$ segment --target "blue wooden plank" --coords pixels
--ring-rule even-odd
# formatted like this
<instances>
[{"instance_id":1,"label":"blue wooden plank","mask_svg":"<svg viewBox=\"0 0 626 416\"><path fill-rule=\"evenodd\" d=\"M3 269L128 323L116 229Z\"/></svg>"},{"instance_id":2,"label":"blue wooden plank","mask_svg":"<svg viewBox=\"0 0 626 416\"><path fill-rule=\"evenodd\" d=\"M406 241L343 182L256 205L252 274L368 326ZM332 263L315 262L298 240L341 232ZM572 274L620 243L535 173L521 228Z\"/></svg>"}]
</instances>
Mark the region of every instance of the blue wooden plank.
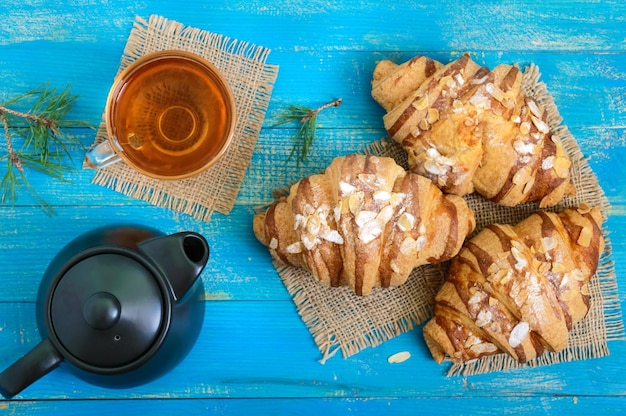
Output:
<instances>
[{"instance_id":1,"label":"blue wooden plank","mask_svg":"<svg viewBox=\"0 0 626 416\"><path fill-rule=\"evenodd\" d=\"M156 13L198 27L271 48L269 62L281 66L264 129L232 215L216 214L209 224L131 199L89 183L92 172L71 174L74 184L63 184L37 175L32 179L58 210L57 217L47 218L28 196L21 197L15 208L0 207L0 283L0 368L7 365L37 341L33 303L40 274L52 256L67 240L83 231L119 220L134 220L170 231L189 228L206 233L212 246L212 257L203 276L207 297L207 317L203 333L193 353L168 377L132 390L105 390L83 383L59 368L14 401L0 401L0 410L14 414L93 414L119 412L248 414L392 413L485 414L501 413L558 414L619 413L623 408L626 342L610 342L610 357L529 370L462 378L445 378L445 367L436 365L429 357L418 329L346 360L338 356L321 366L316 348L272 266L266 249L256 242L249 226L255 207L271 200L271 190L324 168L333 156L356 149L385 135L381 127L382 110L368 96L371 73L377 59L405 60L421 52L446 62L467 50L482 64L536 62L565 120L580 144L612 204L608 220L620 289L624 284L626 241L626 183L622 180L626 158L626 38L624 31L626 4L620 1L491 2L485 1L308 2L274 1L187 2L87 1L58 2L5 0L0 8L0 101L49 80L60 87L70 82L81 97L73 115L96 124L100 119L104 100L135 16ZM290 103L317 105L339 96L345 99L341 107L324 113L317 147L306 165L283 164L292 129L271 127L271 117ZM395 366L386 362L387 356L402 350L412 352L411 360ZM91 144L92 132L78 131L84 144ZM72 150L79 162L83 150ZM624 307L626 298L622 288L619 297Z\"/></svg>"},{"instance_id":2,"label":"blue wooden plank","mask_svg":"<svg viewBox=\"0 0 626 416\"><path fill-rule=\"evenodd\" d=\"M416 2L404 0L392 2L335 2L315 1L304 4L281 1L184 2L175 5L166 1L144 3L131 0L117 1L115 5L97 2L51 4L42 0L30 1L10 0L4 2L1 14L0 44L46 39L58 42L72 41L89 42L123 40L130 22L137 15L161 14L185 23L263 45L276 50L401 50L409 48L434 51L443 50L479 50L500 51L523 50L552 51L590 50L623 51L626 44L623 34L625 5L618 0L604 1L601 8L592 2L563 0L539 3L529 0L513 2L467 2L460 0Z\"/></svg>"},{"instance_id":3,"label":"blue wooden plank","mask_svg":"<svg viewBox=\"0 0 626 416\"><path fill-rule=\"evenodd\" d=\"M286 300L288 296L273 266L267 249L258 242L252 232L252 218L255 208L238 206L230 216L217 214L209 224L162 208L140 205L110 207L90 206L79 206L60 208L56 216L50 217L37 208L13 210L0 208L0 263L3 268L4 290L0 292L0 302L31 302L35 300L40 280L48 265L59 251L75 237L97 227L123 223L132 223L155 227L166 233L188 230L199 232L207 238L211 251L210 259L202 275L207 299L230 299L234 300L255 299Z\"/></svg>"},{"instance_id":4,"label":"blue wooden plank","mask_svg":"<svg viewBox=\"0 0 626 416\"><path fill-rule=\"evenodd\" d=\"M313 148L306 162L298 165L295 160L286 161L293 145L291 137L296 131L292 129L267 127L262 130L250 163L238 194L237 204L258 207L273 201L273 190L284 188L304 177L322 171L335 157L360 151L369 145L386 137L384 129L331 128L323 125L328 121L322 118ZM43 198L59 211L66 207L90 205L123 207L128 205L147 206L145 202L130 198L104 187L90 184L95 172L81 169L86 148L93 142L94 131L77 129L78 136L84 147L72 147L71 154L76 170L66 176L67 182L63 182L33 171L28 172L29 181L36 187ZM598 177L599 182L610 201L618 204L626 202L626 182L622 180L626 172L626 131L623 127L569 127L576 138L584 156ZM17 206L34 206L37 202L23 188L18 194ZM4 154L6 148L4 142L0 142L0 154ZM4 165L0 169L0 175L4 175Z\"/></svg>"},{"instance_id":5,"label":"blue wooden plank","mask_svg":"<svg viewBox=\"0 0 626 416\"><path fill-rule=\"evenodd\" d=\"M449 398L431 398L419 397L405 398L293 399L286 398L233 400L208 399L159 400L155 399L137 400L93 400L43 401L39 402L27 401L11 402L0 408L10 414L46 415L62 413L68 416L80 416L88 414L109 414L113 413L136 414L145 413L156 416L180 413L192 414L237 415L253 414L258 415L287 415L316 416L321 414L338 415L354 414L358 415L383 414L404 415L429 414L463 416L472 416L507 413L519 415L534 415L591 414L595 413L607 415L620 414L623 410L621 398L611 397L591 397L584 395L563 396L539 398L532 396L511 397Z\"/></svg>"},{"instance_id":6,"label":"blue wooden plank","mask_svg":"<svg viewBox=\"0 0 626 416\"><path fill-rule=\"evenodd\" d=\"M389 59L399 63L419 54L426 54L445 63L457 58L461 52L474 52L468 49L460 49L452 53L431 52L413 47L407 51L376 51L372 52L348 51L271 52L269 62L280 67L279 75L275 85L265 126L270 127L275 116L289 105L297 103L315 107L339 97L344 100L340 107L324 113L319 125L331 128L381 128L383 111L370 96L372 72L378 60ZM58 88L70 84L74 92L80 96L71 117L87 121L95 126L100 122L107 94L118 67L123 48L120 43L89 44L70 42L57 44L48 40L0 46L0 83L4 86L0 94L0 102L49 81ZM519 63L522 68L532 63L536 64L567 125L592 127L613 125L626 126L626 113L619 110L626 87L626 57L622 54L608 54L591 51L558 54L503 52L476 52L471 54L478 63L492 67L501 63Z\"/></svg>"},{"instance_id":7,"label":"blue wooden plank","mask_svg":"<svg viewBox=\"0 0 626 416\"><path fill-rule=\"evenodd\" d=\"M202 233L208 240L211 247L211 257L203 274L207 298L240 300L257 299L286 299L287 295L276 273L266 248L256 241L251 228L255 207L248 205L238 205L228 217L217 212L211 222L205 223L172 211L147 205L135 204L111 206L69 206L57 208L57 215L49 218L37 207L15 209L5 208L0 209L0 263L3 268L4 290L0 292L0 301L9 302L34 301L41 276L56 253L73 238L96 227L129 222L156 227L167 233L183 230L192 230ZM623 254L626 250L624 234L626 227L626 209L624 205L614 204L609 212L608 228L614 247L619 277L623 272Z\"/></svg>"},{"instance_id":8,"label":"blue wooden plank","mask_svg":"<svg viewBox=\"0 0 626 416\"><path fill-rule=\"evenodd\" d=\"M621 375L626 364L626 342L613 342L609 344L612 354L608 357L553 365L548 367L504 372L468 377L447 377L445 373L447 366L435 364L423 342L419 328L395 338L375 348L369 348L346 360L337 355L323 364L318 363L319 353L311 337L289 301L274 302L256 301L207 301L206 306L207 318L197 343L187 358L169 374L146 385L123 390L107 389L88 384L76 378L63 366L51 372L16 397L20 400L36 400L130 398L134 399L235 398L313 398L328 397L357 398L418 397L435 399L447 397L472 398L497 397L512 399L522 396L623 396L626 382ZM0 304L1 319L0 343L0 367L4 368L35 345L40 339L33 321L34 304ZM388 356L401 351L407 351L412 355L409 360L399 364L387 363Z\"/></svg>"}]
</instances>

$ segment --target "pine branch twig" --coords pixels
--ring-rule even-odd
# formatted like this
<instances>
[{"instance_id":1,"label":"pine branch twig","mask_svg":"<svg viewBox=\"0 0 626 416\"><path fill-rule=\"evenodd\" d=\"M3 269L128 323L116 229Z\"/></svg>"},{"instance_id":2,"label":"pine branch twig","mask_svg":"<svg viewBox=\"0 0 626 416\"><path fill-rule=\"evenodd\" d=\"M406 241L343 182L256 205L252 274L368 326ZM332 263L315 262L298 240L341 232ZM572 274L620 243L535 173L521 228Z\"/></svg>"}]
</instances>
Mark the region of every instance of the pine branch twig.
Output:
<instances>
[{"instance_id":1,"label":"pine branch twig","mask_svg":"<svg viewBox=\"0 0 626 416\"><path fill-rule=\"evenodd\" d=\"M13 205L17 198L17 189L22 186L32 195L40 206L50 215L54 212L51 207L28 180L26 173L26 168L41 172L59 180L65 180L65 173L74 169L68 145L80 143L77 138L67 130L72 127L91 127L87 123L65 119L78 97L71 94L69 86L60 91L45 84L4 103L0 103L0 122L3 126L7 154L0 157L7 160L7 170L0 181L1 203L9 202ZM15 108L23 108L30 105L28 111L21 111Z\"/></svg>"},{"instance_id":2,"label":"pine branch twig","mask_svg":"<svg viewBox=\"0 0 626 416\"><path fill-rule=\"evenodd\" d=\"M6 145L10 161L18 170L23 171L23 166L19 157L17 153L14 149L12 145L11 137L9 127L8 120L5 114L6 107L0 106L0 122L1 120L4 127Z\"/></svg>"},{"instance_id":3,"label":"pine branch twig","mask_svg":"<svg viewBox=\"0 0 626 416\"><path fill-rule=\"evenodd\" d=\"M315 109L311 109L302 105L290 105L287 109L277 116L275 126L282 125L293 122L297 122L301 125L295 135L291 138L294 144L290 153L286 161L288 162L292 157L296 156L296 162L297 166L305 162L315 140L317 123L317 117L320 112L330 107L338 107L343 100L340 98L323 105Z\"/></svg>"}]
</instances>

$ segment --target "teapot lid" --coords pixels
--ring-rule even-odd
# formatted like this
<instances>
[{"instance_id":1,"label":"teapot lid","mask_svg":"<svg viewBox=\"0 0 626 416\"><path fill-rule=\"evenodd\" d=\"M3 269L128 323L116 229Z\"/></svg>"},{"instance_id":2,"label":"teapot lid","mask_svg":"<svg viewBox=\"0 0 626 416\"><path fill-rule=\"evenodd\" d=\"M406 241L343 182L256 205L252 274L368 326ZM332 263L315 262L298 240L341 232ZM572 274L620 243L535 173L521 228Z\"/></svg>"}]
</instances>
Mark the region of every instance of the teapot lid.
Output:
<instances>
[{"instance_id":1,"label":"teapot lid","mask_svg":"<svg viewBox=\"0 0 626 416\"><path fill-rule=\"evenodd\" d=\"M50 321L52 331L60 343L75 359L84 364L103 369L109 369L129 365L141 358L154 346L167 323L167 305L158 281L151 267L128 253L106 252L89 256L71 265L61 277L50 295Z\"/></svg>"}]
</instances>

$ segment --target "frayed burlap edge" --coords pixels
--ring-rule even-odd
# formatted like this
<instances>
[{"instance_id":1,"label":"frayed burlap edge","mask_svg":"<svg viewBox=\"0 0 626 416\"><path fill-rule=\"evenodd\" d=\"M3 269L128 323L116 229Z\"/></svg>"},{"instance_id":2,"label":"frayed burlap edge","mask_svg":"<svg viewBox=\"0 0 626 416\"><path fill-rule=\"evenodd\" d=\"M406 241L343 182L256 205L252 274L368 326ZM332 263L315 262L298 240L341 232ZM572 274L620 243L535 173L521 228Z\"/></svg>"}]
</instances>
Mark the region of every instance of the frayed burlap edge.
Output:
<instances>
[{"instance_id":1,"label":"frayed burlap edge","mask_svg":"<svg viewBox=\"0 0 626 416\"><path fill-rule=\"evenodd\" d=\"M442 283L447 265L423 266L414 270L404 285L388 289L377 288L369 297L358 297L348 288L330 288L320 284L307 271L275 262L275 266L322 355L322 364L341 350L344 359L368 347L376 346L421 324L431 317L434 296ZM600 259L598 270L589 285L592 307L588 315L572 329L568 346L560 353L547 353L523 366L530 367L542 366L562 362L601 357L609 354L607 341L622 339L625 334L608 231L605 224L603 231L605 238L605 250ZM577 195L566 198L550 210L556 212L585 203L598 208L606 221L609 204L592 170L585 159L576 141L564 125L555 104L544 83L539 82L540 73L536 65L531 64L524 73L523 88L546 109L548 121L554 135L560 138L572 162L572 180L577 189ZM538 209L537 204L524 204L515 208L503 207L474 194L465 198L475 212L477 219L476 233L489 224L496 222L515 224ZM447 375L471 375L523 367L504 353L465 364L452 364ZM384 139L369 146L362 153L393 157L402 166L407 167L406 152L397 144ZM395 302L410 297L413 310L396 312L389 316L385 302ZM386 317L384 324L375 321L382 316ZM375 306L367 308L369 299L373 305L375 300ZM350 315L357 307L358 315Z\"/></svg>"},{"instance_id":2,"label":"frayed burlap edge","mask_svg":"<svg viewBox=\"0 0 626 416\"><path fill-rule=\"evenodd\" d=\"M175 181L161 181L141 175L123 163L119 163L98 171L91 182L112 189L130 197L143 200L151 204L187 214L203 221L209 221L214 210L226 214L232 210L262 127L278 71L278 66L265 64L270 50L256 45L231 39L225 36L186 26L159 16L151 15L148 22L137 16L122 57L119 72L143 55L156 51L173 49L184 50L203 56L214 64L227 79L234 93L238 115L233 141L227 152L216 165L194 177ZM94 145L106 139L106 128L103 122L98 131Z\"/></svg>"},{"instance_id":3,"label":"frayed burlap edge","mask_svg":"<svg viewBox=\"0 0 626 416\"><path fill-rule=\"evenodd\" d=\"M294 302L300 316L312 335L322 355L320 362L324 363L340 350L345 359L368 347L374 347L401 334L409 331L432 315L431 306L433 302L436 288L441 284L443 277L443 270L437 267L419 268L413 271L410 277L404 285L390 289L374 288L371 294L365 297L358 296L348 287L334 288L318 283L308 271L275 261L274 264Z\"/></svg>"}]
</instances>

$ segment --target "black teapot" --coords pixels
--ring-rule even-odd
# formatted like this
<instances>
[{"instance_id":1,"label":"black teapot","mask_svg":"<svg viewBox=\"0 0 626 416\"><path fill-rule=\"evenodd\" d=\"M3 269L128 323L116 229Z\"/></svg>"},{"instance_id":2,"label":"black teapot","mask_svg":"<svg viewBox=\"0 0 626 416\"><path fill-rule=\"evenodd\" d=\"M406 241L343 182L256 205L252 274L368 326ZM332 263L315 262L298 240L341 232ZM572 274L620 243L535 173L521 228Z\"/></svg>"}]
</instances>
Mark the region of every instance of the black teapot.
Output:
<instances>
[{"instance_id":1,"label":"black teapot","mask_svg":"<svg viewBox=\"0 0 626 416\"><path fill-rule=\"evenodd\" d=\"M96 385L117 388L136 386L158 378L175 367L187 354L195 343L203 323L204 315L204 288L199 277L208 260L209 247L204 237L194 232L183 232L167 235L148 227L128 225L95 229L74 239L56 255L44 274L37 297L37 324L43 340L30 351L0 374L0 393L7 398L11 398L61 364L65 365L81 379Z\"/></svg>"}]
</instances>

